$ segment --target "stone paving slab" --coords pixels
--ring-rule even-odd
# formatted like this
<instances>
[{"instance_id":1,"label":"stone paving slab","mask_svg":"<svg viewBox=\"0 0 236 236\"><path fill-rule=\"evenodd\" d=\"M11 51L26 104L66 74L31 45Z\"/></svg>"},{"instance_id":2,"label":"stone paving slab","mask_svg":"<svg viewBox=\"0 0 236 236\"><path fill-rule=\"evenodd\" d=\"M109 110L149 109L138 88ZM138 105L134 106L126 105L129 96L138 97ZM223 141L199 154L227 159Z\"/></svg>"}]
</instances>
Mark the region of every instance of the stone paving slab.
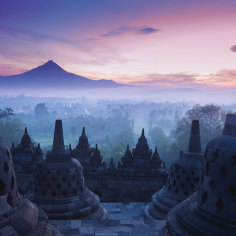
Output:
<instances>
[{"instance_id":1,"label":"stone paving slab","mask_svg":"<svg viewBox=\"0 0 236 236\"><path fill-rule=\"evenodd\" d=\"M68 236L73 236L77 235L86 236L157 236L162 230L166 223L164 220L159 221L157 220L148 220L144 219L143 214L143 210L146 205L145 203L129 203L131 204L123 203L103 203L103 205L107 210L109 214L109 220L91 220L87 219L77 220L49 220L49 223L58 229L63 235Z\"/></svg>"}]
</instances>

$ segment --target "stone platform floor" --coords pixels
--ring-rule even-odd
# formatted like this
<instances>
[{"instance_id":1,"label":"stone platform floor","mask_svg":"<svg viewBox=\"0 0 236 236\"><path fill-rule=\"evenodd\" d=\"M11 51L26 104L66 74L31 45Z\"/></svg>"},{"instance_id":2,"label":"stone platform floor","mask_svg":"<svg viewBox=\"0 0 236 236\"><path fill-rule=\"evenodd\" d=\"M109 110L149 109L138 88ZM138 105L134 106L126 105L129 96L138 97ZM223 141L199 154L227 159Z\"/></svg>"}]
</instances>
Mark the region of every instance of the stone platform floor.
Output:
<instances>
[{"instance_id":1,"label":"stone platform floor","mask_svg":"<svg viewBox=\"0 0 236 236\"><path fill-rule=\"evenodd\" d=\"M122 203L119 202L115 203L101 203L105 207L109 214L109 220L103 220L105 221L82 219L84 220L50 220L49 223L58 229L63 235L68 236L74 236L78 235L87 236L158 236L160 232L165 225L165 221L152 220L148 220L144 219L143 215L143 211L147 203L134 203L136 202L128 203Z\"/></svg>"}]
</instances>

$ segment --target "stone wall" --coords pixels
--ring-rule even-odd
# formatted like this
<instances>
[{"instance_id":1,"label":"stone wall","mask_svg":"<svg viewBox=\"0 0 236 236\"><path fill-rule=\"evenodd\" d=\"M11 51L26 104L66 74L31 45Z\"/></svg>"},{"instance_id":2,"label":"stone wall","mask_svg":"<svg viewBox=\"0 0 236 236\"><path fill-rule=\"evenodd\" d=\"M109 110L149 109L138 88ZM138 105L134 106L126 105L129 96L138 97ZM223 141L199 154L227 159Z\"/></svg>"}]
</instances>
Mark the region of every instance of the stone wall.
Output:
<instances>
[{"instance_id":1,"label":"stone wall","mask_svg":"<svg viewBox=\"0 0 236 236\"><path fill-rule=\"evenodd\" d=\"M167 176L164 175L147 177L143 176L106 176L102 175L100 176L85 176L85 182L87 187L99 196L102 202L144 202L151 201L152 195L160 189L166 184L166 180Z\"/></svg>"},{"instance_id":2,"label":"stone wall","mask_svg":"<svg viewBox=\"0 0 236 236\"><path fill-rule=\"evenodd\" d=\"M105 175L96 176L85 176L85 183L88 188L95 193L100 197L101 201L106 202L146 202L150 201L153 194L163 187L166 183L166 177L165 175L145 177L143 176L103 176ZM20 194L26 194L29 190L31 186L32 182L32 176L28 175L17 176L17 183L19 190Z\"/></svg>"}]
</instances>

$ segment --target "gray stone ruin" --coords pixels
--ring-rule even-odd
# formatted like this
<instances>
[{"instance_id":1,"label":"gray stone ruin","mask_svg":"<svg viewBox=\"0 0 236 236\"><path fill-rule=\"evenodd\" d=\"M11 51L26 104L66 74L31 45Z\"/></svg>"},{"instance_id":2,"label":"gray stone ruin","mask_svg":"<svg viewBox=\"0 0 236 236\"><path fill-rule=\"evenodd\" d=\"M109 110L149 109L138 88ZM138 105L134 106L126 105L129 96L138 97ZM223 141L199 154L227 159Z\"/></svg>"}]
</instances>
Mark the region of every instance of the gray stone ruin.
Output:
<instances>
[{"instance_id":1,"label":"gray stone ruin","mask_svg":"<svg viewBox=\"0 0 236 236\"><path fill-rule=\"evenodd\" d=\"M196 191L199 183L202 165L202 158L203 154L201 152L200 131L199 124L199 120L193 120L192 123L189 144L187 152L182 152L181 150L179 159L173 162L170 168L168 177L166 185L159 191L152 196L152 201L145 209L145 217L148 219L165 219L167 215L169 210L184 200Z\"/></svg>"},{"instance_id":2,"label":"gray stone ruin","mask_svg":"<svg viewBox=\"0 0 236 236\"><path fill-rule=\"evenodd\" d=\"M82 166L78 160L72 158L69 150L65 150L62 124L62 120L57 120L55 124L54 138L52 151L47 151L46 159L38 163L35 168L34 172L32 189L28 196L34 202L44 209L47 213L50 219L77 219L81 218L100 219L107 219L107 213L100 203L99 197L92 192L85 186Z\"/></svg>"},{"instance_id":3,"label":"gray stone ruin","mask_svg":"<svg viewBox=\"0 0 236 236\"><path fill-rule=\"evenodd\" d=\"M47 236L52 235L61 235L57 230L48 224L47 215L39 208L28 200L19 195L17 190L15 174L13 163L10 151L4 141L0 138L0 236L11 235L20 235L24 236L43 235Z\"/></svg>"},{"instance_id":4,"label":"gray stone ruin","mask_svg":"<svg viewBox=\"0 0 236 236\"><path fill-rule=\"evenodd\" d=\"M164 233L167 235L182 235L191 236L196 235L219 236L225 235L230 236L236 236L236 115L232 115L228 114L226 118L223 135L213 138L208 144L205 151L203 162L203 170L198 191L189 198L178 205L169 212L167 219L167 226Z\"/></svg>"}]
</instances>

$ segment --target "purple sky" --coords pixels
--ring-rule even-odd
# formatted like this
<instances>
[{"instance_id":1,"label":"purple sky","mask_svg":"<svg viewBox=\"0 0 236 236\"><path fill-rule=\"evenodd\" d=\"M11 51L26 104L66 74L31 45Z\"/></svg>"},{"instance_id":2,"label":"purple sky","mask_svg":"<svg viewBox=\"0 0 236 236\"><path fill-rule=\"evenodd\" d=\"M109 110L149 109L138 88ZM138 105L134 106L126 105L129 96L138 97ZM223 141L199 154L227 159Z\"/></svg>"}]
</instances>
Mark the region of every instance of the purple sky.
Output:
<instances>
[{"instance_id":1,"label":"purple sky","mask_svg":"<svg viewBox=\"0 0 236 236\"><path fill-rule=\"evenodd\" d=\"M137 84L170 86L177 87L183 85L193 86L236 87L236 72L235 68L236 54L236 0L170 0L166 1L150 0L72 0L68 1L48 0L17 0L1 0L0 13L0 75L8 75L20 73L42 64L51 59L68 71L94 79L106 78L125 83Z\"/></svg>"}]
</instances>

